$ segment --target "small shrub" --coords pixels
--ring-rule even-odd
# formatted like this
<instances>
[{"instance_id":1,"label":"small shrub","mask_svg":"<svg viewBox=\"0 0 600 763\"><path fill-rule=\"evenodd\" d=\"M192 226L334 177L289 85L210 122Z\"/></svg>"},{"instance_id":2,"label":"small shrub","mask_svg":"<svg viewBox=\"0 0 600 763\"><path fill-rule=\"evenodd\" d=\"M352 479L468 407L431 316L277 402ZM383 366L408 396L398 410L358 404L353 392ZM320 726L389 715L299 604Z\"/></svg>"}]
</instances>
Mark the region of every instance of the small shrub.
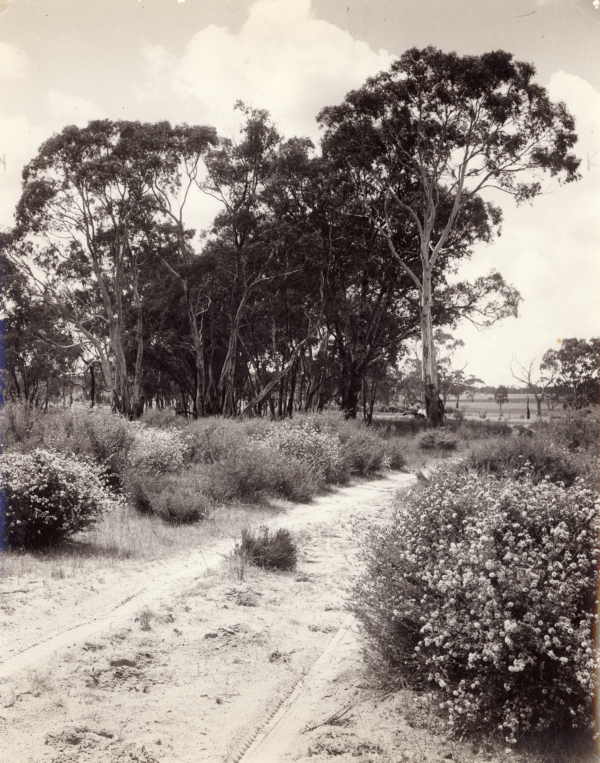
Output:
<instances>
[{"instance_id":1,"label":"small shrub","mask_svg":"<svg viewBox=\"0 0 600 763\"><path fill-rule=\"evenodd\" d=\"M470 419L464 419L460 421L455 421L451 420L446 423L446 428L448 429L463 440L484 439L482 438L511 436L512 431L511 426L505 422L491 421L482 421Z\"/></svg>"},{"instance_id":2,"label":"small shrub","mask_svg":"<svg viewBox=\"0 0 600 763\"><path fill-rule=\"evenodd\" d=\"M398 438L392 437L385 441L385 457L390 469L395 470L400 470L406 467L406 457L405 455L404 446Z\"/></svg>"},{"instance_id":3,"label":"small shrub","mask_svg":"<svg viewBox=\"0 0 600 763\"><path fill-rule=\"evenodd\" d=\"M184 524L195 522L207 517L215 504L207 493L204 478L193 471L182 474L165 474L157 475L130 470L127 479L127 493L131 504L139 513L157 516L169 523Z\"/></svg>"},{"instance_id":4,"label":"small shrub","mask_svg":"<svg viewBox=\"0 0 600 763\"><path fill-rule=\"evenodd\" d=\"M178 429L163 430L139 425L135 429L135 434L129 455L129 462L135 468L145 472L163 473L177 471L183 467L189 448L188 442L184 434Z\"/></svg>"},{"instance_id":5,"label":"small shrub","mask_svg":"<svg viewBox=\"0 0 600 763\"><path fill-rule=\"evenodd\" d=\"M177 427L185 427L187 424L187 419L183 416L178 415L174 408L146 408L141 417L140 421L147 426L165 429L169 429Z\"/></svg>"},{"instance_id":6,"label":"small shrub","mask_svg":"<svg viewBox=\"0 0 600 763\"><path fill-rule=\"evenodd\" d=\"M319 431L318 425L312 419L307 418L298 422L282 422L273 426L264 433L253 438L253 444L261 444L271 451L276 451L288 458L293 458L307 465L318 483L325 484L345 481L346 476L340 440L337 435Z\"/></svg>"},{"instance_id":7,"label":"small shrub","mask_svg":"<svg viewBox=\"0 0 600 763\"><path fill-rule=\"evenodd\" d=\"M511 743L527 731L590 726L594 670L599 668L592 647L596 605L597 565L599 559L597 501L593 491L578 480L569 488L546 481L498 479L471 471L440 470L424 488L411 492L397 508L390 526L371 529L363 546L366 568L355 588L352 607L366 630L374 661L383 672L438 691L450 723L456 731L501 732Z\"/></svg>"},{"instance_id":8,"label":"small shrub","mask_svg":"<svg viewBox=\"0 0 600 763\"><path fill-rule=\"evenodd\" d=\"M290 455L285 455L266 443L254 442L233 450L228 457L213 465L208 474L208 490L213 499L219 502L239 501L253 503L268 495L274 495L297 501L308 500L318 489L322 476L321 470L314 472L310 464Z\"/></svg>"},{"instance_id":9,"label":"small shrub","mask_svg":"<svg viewBox=\"0 0 600 763\"><path fill-rule=\"evenodd\" d=\"M581 413L573 413L562 420L547 422L536 422L533 426L540 435L550 439L563 446L572 452L591 450L597 452L600 441L600 420L597 415L588 415Z\"/></svg>"},{"instance_id":10,"label":"small shrub","mask_svg":"<svg viewBox=\"0 0 600 763\"><path fill-rule=\"evenodd\" d=\"M0 475L2 479L4 510L4 527L0 526L0 541L12 548L38 548L55 544L72 535L93 525L102 513L122 506L122 501L111 494L101 471L92 462L42 449L37 449L29 453L0 453Z\"/></svg>"},{"instance_id":11,"label":"small shrub","mask_svg":"<svg viewBox=\"0 0 600 763\"><path fill-rule=\"evenodd\" d=\"M434 432L430 431L423 434L419 440L419 448L423 450L436 450L448 452L457 449L457 440L446 433L442 431L438 431Z\"/></svg>"},{"instance_id":12,"label":"small shrub","mask_svg":"<svg viewBox=\"0 0 600 763\"><path fill-rule=\"evenodd\" d=\"M389 419L385 418L381 419L374 418L372 424L373 428L384 437L412 435L423 431L427 425L426 419L422 417L408 416L397 417L399 418Z\"/></svg>"},{"instance_id":13,"label":"small shrub","mask_svg":"<svg viewBox=\"0 0 600 763\"><path fill-rule=\"evenodd\" d=\"M240 422L211 418L192 422L186 429L186 435L188 446L188 456L190 460L197 463L210 464L217 463L225 459L234 451L245 445L248 441L248 437L244 428Z\"/></svg>"},{"instance_id":14,"label":"small shrub","mask_svg":"<svg viewBox=\"0 0 600 763\"><path fill-rule=\"evenodd\" d=\"M461 409L455 408L451 413L451 414L456 422L461 422L465 419L465 415L463 411Z\"/></svg>"},{"instance_id":15,"label":"small shrub","mask_svg":"<svg viewBox=\"0 0 600 763\"><path fill-rule=\"evenodd\" d=\"M485 442L472 449L466 463L469 468L498 476L516 475L525 470L533 481L538 482L544 479L570 486L580 476L585 476L587 469L585 463L544 437L524 437L520 436Z\"/></svg>"},{"instance_id":16,"label":"small shrub","mask_svg":"<svg viewBox=\"0 0 600 763\"><path fill-rule=\"evenodd\" d=\"M107 411L100 411L78 410L74 414L69 426L65 430L66 442L56 443L55 447L60 448L71 449L77 453L90 454L100 465L106 469L112 486L116 488L120 487L130 451L134 440L134 434L129 422L122 417Z\"/></svg>"},{"instance_id":17,"label":"small shrub","mask_svg":"<svg viewBox=\"0 0 600 763\"><path fill-rule=\"evenodd\" d=\"M247 529L242 530L241 543L235 547L235 554L243 558L250 564L266 569L293 570L297 565L297 547L289 531L285 529L279 529L272 533L267 527L263 527L256 533Z\"/></svg>"},{"instance_id":18,"label":"small shrub","mask_svg":"<svg viewBox=\"0 0 600 763\"><path fill-rule=\"evenodd\" d=\"M348 473L360 476L367 476L376 472L389 465L389 460L386 460L386 444L383 439L363 426L357 426L346 435L342 434L340 436L343 461Z\"/></svg>"}]
</instances>

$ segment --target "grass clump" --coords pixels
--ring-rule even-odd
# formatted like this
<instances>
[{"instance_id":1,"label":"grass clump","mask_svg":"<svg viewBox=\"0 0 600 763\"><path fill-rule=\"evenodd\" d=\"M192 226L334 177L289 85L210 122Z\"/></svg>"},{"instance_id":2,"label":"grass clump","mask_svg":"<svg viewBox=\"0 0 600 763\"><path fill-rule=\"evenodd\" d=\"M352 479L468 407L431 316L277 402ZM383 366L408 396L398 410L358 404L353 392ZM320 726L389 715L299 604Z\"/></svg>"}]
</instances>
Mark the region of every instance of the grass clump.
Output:
<instances>
[{"instance_id":1,"label":"grass clump","mask_svg":"<svg viewBox=\"0 0 600 763\"><path fill-rule=\"evenodd\" d=\"M236 547L234 553L250 564L265 569L274 569L286 571L295 569L297 562L297 547L289 531L285 529L279 529L273 532L266 527L261 527L257 532L247 529L242 530L241 541Z\"/></svg>"},{"instance_id":2,"label":"grass clump","mask_svg":"<svg viewBox=\"0 0 600 763\"><path fill-rule=\"evenodd\" d=\"M365 570L354 590L352 607L365 628L374 663L385 674L437 692L454 731L499 734L512 744L526 733L551 729L589 729L592 717L592 693L597 660L594 656L593 633L596 605L597 565L599 557L596 495L579 479L570 488L544 480L497 478L474 471L441 469L424 488L412 492L397 507L390 526L371 529L364 545Z\"/></svg>"}]
</instances>

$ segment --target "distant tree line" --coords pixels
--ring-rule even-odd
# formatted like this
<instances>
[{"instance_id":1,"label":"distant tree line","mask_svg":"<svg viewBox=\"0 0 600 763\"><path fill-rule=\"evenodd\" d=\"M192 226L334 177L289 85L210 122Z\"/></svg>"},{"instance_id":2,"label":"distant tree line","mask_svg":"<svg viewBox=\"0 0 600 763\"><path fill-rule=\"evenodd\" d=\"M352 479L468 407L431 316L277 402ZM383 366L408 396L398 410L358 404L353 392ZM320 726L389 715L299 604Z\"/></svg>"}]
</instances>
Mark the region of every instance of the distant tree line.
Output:
<instances>
[{"instance_id":1,"label":"distant tree line","mask_svg":"<svg viewBox=\"0 0 600 763\"><path fill-rule=\"evenodd\" d=\"M389 383L410 339L421 339L420 375L429 422L440 423L437 401L448 392L436 353L435 330L450 329L465 317L484 326L516 312L520 297L496 272L470 282L457 280L457 269L478 242L492 240L501 222L500 210L480 195L488 187L499 188L521 201L539 193L538 169L568 181L576 178L577 161L569 151L576 139L573 122L563 104L552 104L533 78L534 70L503 51L467 58L428 48L406 52L392 67L317 116L323 135L318 149L306 138L283 139L267 112L238 104L244 122L237 141L219 137L214 127L98 120L83 128L69 126L47 140L24 169L22 193L16 209L15 226L0 238L0 270L7 364L4 381L7 395L41 405L81 384L92 403L102 392L117 412L136 418L147 405L175 405L195 416L261 414L283 417L337 403L349 418L372 412L377 393ZM220 210L207 230L198 230L193 220L207 197L218 202ZM466 381L456 377L454 391Z\"/></svg>"}]
</instances>

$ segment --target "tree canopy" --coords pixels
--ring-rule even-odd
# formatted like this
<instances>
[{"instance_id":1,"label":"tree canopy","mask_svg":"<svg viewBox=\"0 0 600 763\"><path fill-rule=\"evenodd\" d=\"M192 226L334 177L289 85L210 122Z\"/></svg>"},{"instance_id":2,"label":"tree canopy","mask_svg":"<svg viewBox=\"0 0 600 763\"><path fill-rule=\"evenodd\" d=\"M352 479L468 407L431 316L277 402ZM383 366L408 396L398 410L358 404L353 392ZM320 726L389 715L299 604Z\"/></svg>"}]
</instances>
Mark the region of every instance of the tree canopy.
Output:
<instances>
[{"instance_id":1,"label":"tree canopy","mask_svg":"<svg viewBox=\"0 0 600 763\"><path fill-rule=\"evenodd\" d=\"M483 326L517 313L520 295L497 271L469 282L457 278L458 269L479 242L491 242L501 226L500 191L522 202L538 195L543 173L567 182L577 179L574 122L563 104L554 104L534 79L534 68L501 51L466 57L427 48L407 50L392 66L318 115L323 137L317 148L306 138L283 139L267 112L237 104L244 120L237 140L224 139L210 126L95 120L83 128L68 126L47 140L24 170L15 229L0 241L4 262L7 350L12 371L8 393L23 397L33 375L47 391L50 377L90 375L89 384L106 394L116 411L137 417L145 405L175 404L192 415L258 413L286 416L299 409L320 409L335 401L349 417L372 408L378 390L390 385L409 340L421 339L420 371L430 421L440 423L439 395L460 394L468 382L459 372L445 380L436 355L436 331L453 329L464 317ZM208 195L221 207L211 225L199 231L191 200Z\"/></svg>"}]
</instances>

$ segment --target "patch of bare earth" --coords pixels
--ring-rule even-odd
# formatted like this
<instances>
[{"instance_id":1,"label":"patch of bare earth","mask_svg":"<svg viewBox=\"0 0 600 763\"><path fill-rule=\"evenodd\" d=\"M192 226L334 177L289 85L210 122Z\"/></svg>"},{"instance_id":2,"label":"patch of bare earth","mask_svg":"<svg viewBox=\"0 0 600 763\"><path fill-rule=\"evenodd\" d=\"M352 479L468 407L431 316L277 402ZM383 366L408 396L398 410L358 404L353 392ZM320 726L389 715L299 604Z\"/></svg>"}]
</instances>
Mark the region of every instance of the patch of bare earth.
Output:
<instances>
[{"instance_id":1,"label":"patch of bare earth","mask_svg":"<svg viewBox=\"0 0 600 763\"><path fill-rule=\"evenodd\" d=\"M267 573L223 557L233 541L222 541L182 558L132 567L120 582L111 571L104 589L93 582L80 593L83 613L102 612L96 619L78 624L73 594L53 601L65 588L48 588L48 610L69 609L48 639L39 643L48 621L42 610L34 638L23 634L20 653L3 654L0 666L0 719L1 759L18 763L100 761L163 763L184 761L278 763L282 761L442 761L501 760L503 756L450 741L427 704L409 691L386 696L372 684L362 658L360 633L344 608L348 585L357 570L357 523L384 520L396 491L410 483L410 476L397 474L375 481L354 485L300 506L286 508L272 524L290 528L300 548L298 569L290 573Z\"/></svg>"}]
</instances>

